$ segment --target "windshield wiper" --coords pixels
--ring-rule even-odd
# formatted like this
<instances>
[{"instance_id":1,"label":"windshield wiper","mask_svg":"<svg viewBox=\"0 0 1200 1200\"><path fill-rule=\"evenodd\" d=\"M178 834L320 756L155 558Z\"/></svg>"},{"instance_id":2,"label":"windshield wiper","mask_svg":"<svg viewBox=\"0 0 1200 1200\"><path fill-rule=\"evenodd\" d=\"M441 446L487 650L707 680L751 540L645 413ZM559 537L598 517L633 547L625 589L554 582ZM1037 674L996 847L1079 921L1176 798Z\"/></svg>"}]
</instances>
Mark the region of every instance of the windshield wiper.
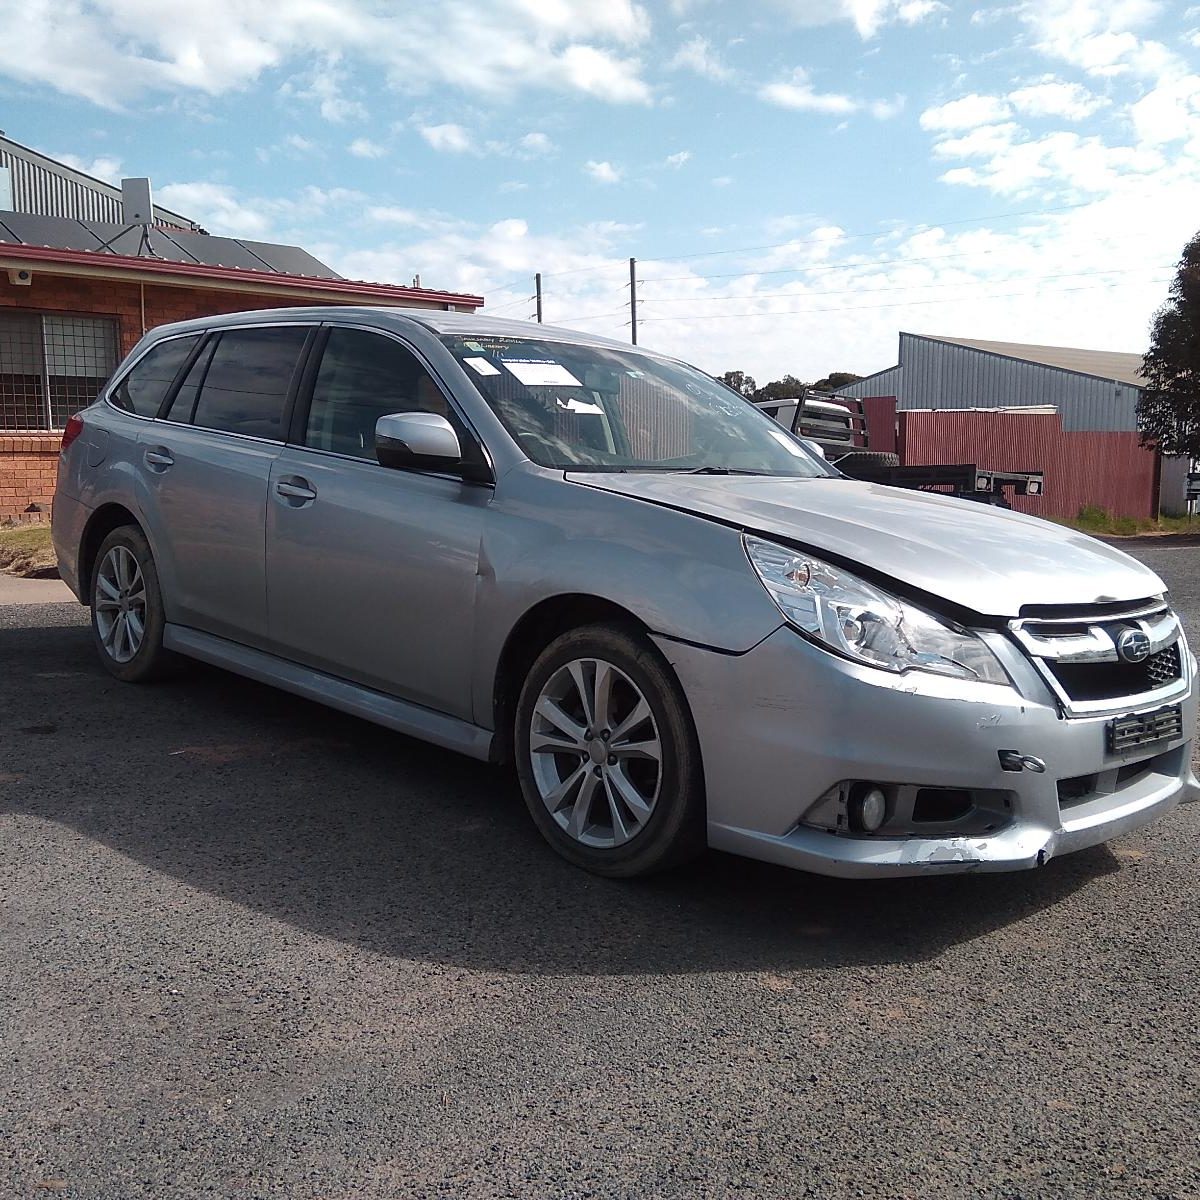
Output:
<instances>
[{"instance_id":1,"label":"windshield wiper","mask_svg":"<svg viewBox=\"0 0 1200 1200\"><path fill-rule=\"evenodd\" d=\"M681 473L702 475L765 475L770 473L756 470L707 465L694 468L683 469Z\"/></svg>"}]
</instances>

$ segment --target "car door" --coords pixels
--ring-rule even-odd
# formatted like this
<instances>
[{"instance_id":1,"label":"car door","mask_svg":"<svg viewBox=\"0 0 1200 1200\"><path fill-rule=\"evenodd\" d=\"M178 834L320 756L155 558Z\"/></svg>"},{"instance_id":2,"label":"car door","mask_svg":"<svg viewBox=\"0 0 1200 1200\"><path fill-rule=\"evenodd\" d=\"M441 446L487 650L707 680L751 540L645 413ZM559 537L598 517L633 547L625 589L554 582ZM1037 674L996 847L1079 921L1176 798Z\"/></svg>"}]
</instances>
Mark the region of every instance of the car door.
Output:
<instances>
[{"instance_id":1,"label":"car door","mask_svg":"<svg viewBox=\"0 0 1200 1200\"><path fill-rule=\"evenodd\" d=\"M292 324L233 328L209 336L156 420L146 426L139 439L138 468L142 476L143 504L163 578L168 621L258 646L266 640L265 514L271 466L282 449L288 401L311 327Z\"/></svg>"},{"instance_id":2,"label":"car door","mask_svg":"<svg viewBox=\"0 0 1200 1200\"><path fill-rule=\"evenodd\" d=\"M327 331L304 411L294 420L295 443L285 447L273 464L267 518L268 614L275 652L325 671L464 719L470 719L476 584L482 528L492 490L449 473L385 468L374 458L374 424L381 415L409 411L439 412L455 423L462 441L472 437L443 390L413 351L391 335L363 328L335 326Z\"/></svg>"}]
</instances>

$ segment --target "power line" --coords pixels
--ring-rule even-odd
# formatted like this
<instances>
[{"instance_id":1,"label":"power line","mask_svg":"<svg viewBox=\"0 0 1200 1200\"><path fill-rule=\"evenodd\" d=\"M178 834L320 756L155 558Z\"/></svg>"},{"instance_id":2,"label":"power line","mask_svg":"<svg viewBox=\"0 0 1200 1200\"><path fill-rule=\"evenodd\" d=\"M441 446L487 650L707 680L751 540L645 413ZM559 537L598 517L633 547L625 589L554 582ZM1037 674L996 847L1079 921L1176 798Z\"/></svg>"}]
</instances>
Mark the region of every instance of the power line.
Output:
<instances>
[{"instance_id":1,"label":"power line","mask_svg":"<svg viewBox=\"0 0 1200 1200\"><path fill-rule=\"evenodd\" d=\"M662 304L713 302L727 300L754 300L783 297L805 298L812 296L843 294L847 289L843 287L826 291L814 292L785 291L747 294L743 293L717 296L697 296L657 298L639 297L641 303ZM1092 271L1026 276L1012 276L990 282L997 284L1102 275L1129 274L1170 269L1173 264L1132 268L1114 268ZM869 288L864 294L871 295L884 292L923 290L931 288L963 287L971 284L971 280L964 280L957 283L936 283L903 285L883 288Z\"/></svg>"},{"instance_id":2,"label":"power line","mask_svg":"<svg viewBox=\"0 0 1200 1200\"><path fill-rule=\"evenodd\" d=\"M920 222L890 230L877 230L840 235L838 241L864 238L889 236L907 231L956 226L1034 215L1045 215L1087 207L1095 201L1088 201L1068 205L946 221L937 220ZM811 238L803 240L791 239L784 242L685 254L663 256L670 261L708 257L811 244L822 244L829 241L825 238Z\"/></svg>"},{"instance_id":3,"label":"power line","mask_svg":"<svg viewBox=\"0 0 1200 1200\"><path fill-rule=\"evenodd\" d=\"M921 305L953 303L960 300L990 300L1040 294L1042 289L1002 293L983 293L977 292L972 295L957 297L939 297L925 300L897 301L875 305L855 304L828 308L713 314L691 314L672 316L639 318L644 323L650 321L658 322L688 320L710 321L732 319L758 318L840 312L857 312L874 309L900 308ZM1062 294L1079 291L1112 288L1115 284L1093 284L1070 288L1048 289L1053 294ZM1171 282L1169 277L1146 281L1150 283L1160 283Z\"/></svg>"}]
</instances>

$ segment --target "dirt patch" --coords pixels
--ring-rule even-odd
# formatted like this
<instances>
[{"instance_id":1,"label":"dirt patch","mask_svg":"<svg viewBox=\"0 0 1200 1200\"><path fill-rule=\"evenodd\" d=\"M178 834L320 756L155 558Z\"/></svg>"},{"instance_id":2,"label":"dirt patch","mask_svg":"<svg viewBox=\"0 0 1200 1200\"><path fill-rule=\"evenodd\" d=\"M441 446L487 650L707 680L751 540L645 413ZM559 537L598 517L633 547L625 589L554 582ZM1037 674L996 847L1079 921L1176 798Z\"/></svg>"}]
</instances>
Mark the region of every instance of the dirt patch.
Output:
<instances>
[{"instance_id":1,"label":"dirt patch","mask_svg":"<svg viewBox=\"0 0 1200 1200\"><path fill-rule=\"evenodd\" d=\"M56 578L58 574L57 561L51 542L50 528L44 524L6 528L0 528L0 572L26 578Z\"/></svg>"}]
</instances>

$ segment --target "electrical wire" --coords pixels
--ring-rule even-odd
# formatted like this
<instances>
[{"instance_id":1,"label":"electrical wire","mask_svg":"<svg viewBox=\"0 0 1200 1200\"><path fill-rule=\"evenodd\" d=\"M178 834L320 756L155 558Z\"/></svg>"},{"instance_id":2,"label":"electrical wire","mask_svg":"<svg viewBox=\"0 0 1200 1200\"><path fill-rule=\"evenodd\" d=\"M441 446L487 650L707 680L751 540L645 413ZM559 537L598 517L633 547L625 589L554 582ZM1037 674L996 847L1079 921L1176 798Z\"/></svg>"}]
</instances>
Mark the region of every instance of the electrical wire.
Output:
<instances>
[{"instance_id":1,"label":"electrical wire","mask_svg":"<svg viewBox=\"0 0 1200 1200\"><path fill-rule=\"evenodd\" d=\"M721 296L695 296L659 298L638 296L639 309L644 304L665 304L722 301L731 299L750 300L784 297L805 298L812 296L843 294L847 288L843 287L821 292L806 292L788 291L747 294L729 294ZM1100 270L1028 276L1016 276L990 281L995 284L1025 282L1104 275L1133 274L1171 269L1172 263L1134 268L1113 268ZM963 287L970 286L972 281L964 280L957 283L937 283L904 285L882 288L866 288L863 294L872 295L885 292L924 290L931 288Z\"/></svg>"},{"instance_id":2,"label":"electrical wire","mask_svg":"<svg viewBox=\"0 0 1200 1200\"><path fill-rule=\"evenodd\" d=\"M858 312L876 309L900 308L922 305L954 303L961 300L991 300L1041 294L1064 294L1078 291L1107 289L1120 285L1108 283L1056 289L1039 289L1002 293L982 293L978 291L968 295L953 297L938 297L924 300L898 301L875 305L854 304L835 307L772 311L651 317L638 316L638 323L690 320L711 321L732 319L759 318L839 312ZM1146 281L1153 284L1171 282L1169 277Z\"/></svg>"}]
</instances>

